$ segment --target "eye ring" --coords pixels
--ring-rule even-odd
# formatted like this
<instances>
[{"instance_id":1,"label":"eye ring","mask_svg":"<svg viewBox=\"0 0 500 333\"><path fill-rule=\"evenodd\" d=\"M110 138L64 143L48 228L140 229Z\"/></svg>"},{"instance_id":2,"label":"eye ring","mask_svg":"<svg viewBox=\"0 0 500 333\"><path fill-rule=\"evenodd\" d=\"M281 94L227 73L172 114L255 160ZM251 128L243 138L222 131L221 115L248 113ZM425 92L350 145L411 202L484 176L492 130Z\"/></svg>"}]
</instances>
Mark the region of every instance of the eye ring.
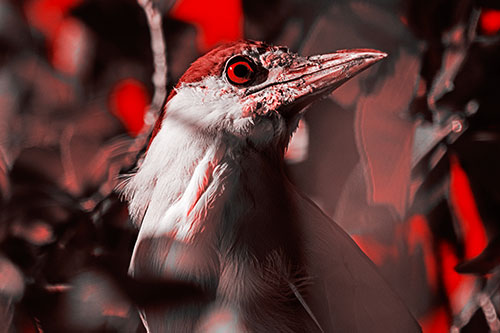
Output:
<instances>
[{"instance_id":1,"label":"eye ring","mask_svg":"<svg viewBox=\"0 0 500 333\"><path fill-rule=\"evenodd\" d=\"M225 72L227 80L234 85L244 85L250 83L254 78L255 74L254 65L252 61L245 57L241 56L236 56L229 60L226 66Z\"/></svg>"}]
</instances>

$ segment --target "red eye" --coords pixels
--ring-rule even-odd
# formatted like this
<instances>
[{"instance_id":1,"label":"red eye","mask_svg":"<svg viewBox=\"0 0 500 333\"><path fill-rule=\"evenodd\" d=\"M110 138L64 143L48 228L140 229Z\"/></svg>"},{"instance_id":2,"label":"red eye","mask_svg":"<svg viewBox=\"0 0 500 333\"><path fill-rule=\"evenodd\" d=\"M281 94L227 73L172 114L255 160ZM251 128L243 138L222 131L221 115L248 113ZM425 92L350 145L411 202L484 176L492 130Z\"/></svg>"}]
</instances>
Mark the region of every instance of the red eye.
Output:
<instances>
[{"instance_id":1,"label":"red eye","mask_svg":"<svg viewBox=\"0 0 500 333\"><path fill-rule=\"evenodd\" d=\"M230 83L237 85L241 85L249 82L253 79L254 73L251 63L247 60L243 58L239 58L229 64L226 70L226 74L228 79Z\"/></svg>"}]
</instances>

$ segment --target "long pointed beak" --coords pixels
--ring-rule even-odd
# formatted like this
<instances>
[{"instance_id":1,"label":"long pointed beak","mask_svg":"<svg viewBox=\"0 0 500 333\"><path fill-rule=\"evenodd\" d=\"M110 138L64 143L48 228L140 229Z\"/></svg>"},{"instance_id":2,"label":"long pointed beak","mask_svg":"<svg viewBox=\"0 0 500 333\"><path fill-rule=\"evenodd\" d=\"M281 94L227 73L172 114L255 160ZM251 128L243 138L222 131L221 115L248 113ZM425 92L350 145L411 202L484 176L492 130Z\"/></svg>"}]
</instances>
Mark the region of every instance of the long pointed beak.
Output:
<instances>
[{"instance_id":1,"label":"long pointed beak","mask_svg":"<svg viewBox=\"0 0 500 333\"><path fill-rule=\"evenodd\" d=\"M351 50L343 50L328 54L294 58L288 66L285 66L274 72L270 71L268 79L261 84L247 89L247 95L251 95L261 93L266 90L272 93L284 95L282 102L277 111L282 114L294 114L298 112L317 98L328 94L354 76L387 56L387 54L376 50L364 49L353 49Z\"/></svg>"},{"instance_id":2,"label":"long pointed beak","mask_svg":"<svg viewBox=\"0 0 500 333\"><path fill-rule=\"evenodd\" d=\"M307 62L297 67L292 67L285 75L289 77L289 80L295 81L303 79L305 83L313 89L312 93L325 90L330 92L354 76L387 56L387 54L376 50L356 49L352 50L344 50L329 54L312 56L307 58Z\"/></svg>"}]
</instances>

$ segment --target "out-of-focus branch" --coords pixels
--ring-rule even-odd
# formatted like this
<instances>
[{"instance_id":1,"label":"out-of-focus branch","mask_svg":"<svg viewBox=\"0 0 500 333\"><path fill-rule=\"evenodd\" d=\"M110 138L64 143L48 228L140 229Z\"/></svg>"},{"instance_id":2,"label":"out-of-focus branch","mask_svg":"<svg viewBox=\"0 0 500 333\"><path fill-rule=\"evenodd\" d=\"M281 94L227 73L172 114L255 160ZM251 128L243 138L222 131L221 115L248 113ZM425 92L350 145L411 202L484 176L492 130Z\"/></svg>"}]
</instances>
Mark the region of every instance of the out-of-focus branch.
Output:
<instances>
[{"instance_id":1,"label":"out-of-focus branch","mask_svg":"<svg viewBox=\"0 0 500 333\"><path fill-rule=\"evenodd\" d=\"M454 89L453 81L460 70L468 53L469 48L476 35L477 26L481 12L480 10L474 9L471 13L467 23L463 22L459 23L443 35L442 41L446 49L442 57L442 67L433 82L427 98L428 104L430 108L434 113L433 117L435 121L439 122L443 112L437 107L436 102L443 96Z\"/></svg>"},{"instance_id":2,"label":"out-of-focus branch","mask_svg":"<svg viewBox=\"0 0 500 333\"><path fill-rule=\"evenodd\" d=\"M130 138L122 139L118 139L105 146L101 155L109 158L107 167L109 171L107 180L100 187L99 194L85 203L85 208L91 210L100 200L108 195L116 187L119 180L118 175L124 167L127 169L135 163L137 156L144 147L156 121L160 114L161 109L166 97L167 72L166 45L162 28L162 17L160 12L155 4L154 0L136 0L145 13L150 34L150 43L152 51L154 71L152 76L152 80L154 87L153 97L144 118L144 125L140 134L131 141Z\"/></svg>"},{"instance_id":3,"label":"out-of-focus branch","mask_svg":"<svg viewBox=\"0 0 500 333\"><path fill-rule=\"evenodd\" d=\"M469 323L476 312L481 309L485 317L486 323L489 327L490 332L495 333L500 332L500 323L494 303L492 300L495 294L497 294L500 288L500 277L497 272L486 284L483 288L479 289L474 292L469 300L465 305L460 313L455 316L453 323L450 329L450 333L459 333Z\"/></svg>"},{"instance_id":4,"label":"out-of-focus branch","mask_svg":"<svg viewBox=\"0 0 500 333\"><path fill-rule=\"evenodd\" d=\"M166 56L166 46L162 29L162 18L160 13L156 8L151 0L138 0L138 4L142 7L146 15L150 33L152 54L153 53L154 72L152 77L152 81L154 85L154 94L150 105L145 117L145 132L149 132L152 126L155 122L166 96L167 65Z\"/></svg>"}]
</instances>

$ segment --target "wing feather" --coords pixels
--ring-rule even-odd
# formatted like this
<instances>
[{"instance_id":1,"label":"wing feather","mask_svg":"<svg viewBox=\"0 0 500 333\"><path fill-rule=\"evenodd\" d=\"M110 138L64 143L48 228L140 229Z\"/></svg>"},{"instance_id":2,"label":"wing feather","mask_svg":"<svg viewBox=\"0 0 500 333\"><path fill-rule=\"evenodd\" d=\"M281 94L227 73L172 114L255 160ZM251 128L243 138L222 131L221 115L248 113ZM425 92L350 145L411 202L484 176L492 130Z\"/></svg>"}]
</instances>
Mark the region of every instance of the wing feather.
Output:
<instances>
[{"instance_id":1,"label":"wing feather","mask_svg":"<svg viewBox=\"0 0 500 333\"><path fill-rule=\"evenodd\" d=\"M299 226L303 239L307 269L312 279L312 283L308 291L308 303L323 328L327 332L373 332L394 333L421 332L419 325L400 298L389 286L379 273L376 267L345 231L326 215L313 202L294 191L294 195L299 219Z\"/></svg>"}]
</instances>

